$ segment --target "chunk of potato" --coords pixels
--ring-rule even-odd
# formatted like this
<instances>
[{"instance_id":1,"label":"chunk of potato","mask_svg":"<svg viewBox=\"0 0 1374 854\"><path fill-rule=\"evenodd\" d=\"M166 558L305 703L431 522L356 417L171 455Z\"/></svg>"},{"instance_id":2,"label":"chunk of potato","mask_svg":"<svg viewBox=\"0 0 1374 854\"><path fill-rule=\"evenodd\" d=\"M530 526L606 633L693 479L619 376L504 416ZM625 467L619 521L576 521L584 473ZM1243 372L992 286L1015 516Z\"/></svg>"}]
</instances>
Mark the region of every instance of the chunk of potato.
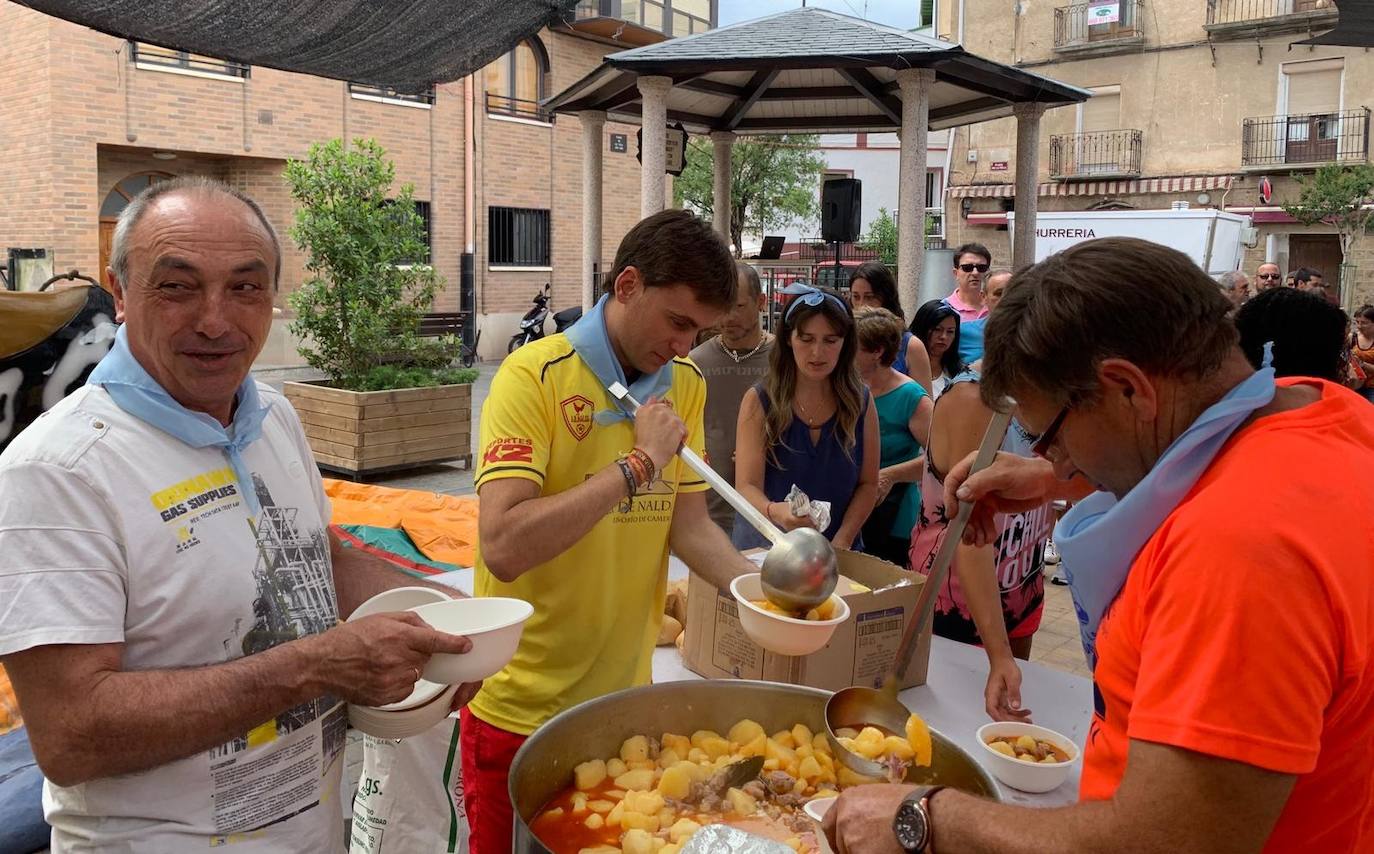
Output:
<instances>
[{"instance_id":1,"label":"chunk of potato","mask_svg":"<svg viewBox=\"0 0 1374 854\"><path fill-rule=\"evenodd\" d=\"M741 745L738 752L740 756L745 758L749 757L765 755L767 747L767 736L761 732L757 736L748 742Z\"/></svg>"},{"instance_id":2,"label":"chunk of potato","mask_svg":"<svg viewBox=\"0 0 1374 854\"><path fill-rule=\"evenodd\" d=\"M824 732L818 732L813 736L812 743L813 750L818 753L824 753L828 754L831 750L830 745Z\"/></svg>"},{"instance_id":3,"label":"chunk of potato","mask_svg":"<svg viewBox=\"0 0 1374 854\"><path fill-rule=\"evenodd\" d=\"M821 775L823 770L817 759L809 756L801 760L799 767L800 776L806 780L811 781L817 780Z\"/></svg>"},{"instance_id":4,"label":"chunk of potato","mask_svg":"<svg viewBox=\"0 0 1374 854\"><path fill-rule=\"evenodd\" d=\"M861 775L844 766L840 766L837 770L837 775L838 785L842 788L846 788L851 786L885 782L883 779Z\"/></svg>"},{"instance_id":5,"label":"chunk of potato","mask_svg":"<svg viewBox=\"0 0 1374 854\"><path fill-rule=\"evenodd\" d=\"M609 800L616 801L622 800L625 796L626 792L620 789L611 789L604 792L604 797Z\"/></svg>"},{"instance_id":6,"label":"chunk of potato","mask_svg":"<svg viewBox=\"0 0 1374 854\"><path fill-rule=\"evenodd\" d=\"M700 748L704 750L705 748L703 743L705 739L710 738L718 739L721 738L720 734L713 731L703 730L698 730L691 735L690 739L692 746Z\"/></svg>"},{"instance_id":7,"label":"chunk of potato","mask_svg":"<svg viewBox=\"0 0 1374 854\"><path fill-rule=\"evenodd\" d=\"M712 761L731 754L731 744L728 740L718 737L704 739L701 747Z\"/></svg>"},{"instance_id":8,"label":"chunk of potato","mask_svg":"<svg viewBox=\"0 0 1374 854\"><path fill-rule=\"evenodd\" d=\"M793 747L796 748L804 744L809 744L813 741L814 735L810 729L803 724L798 723L792 727L791 734L794 741Z\"/></svg>"},{"instance_id":9,"label":"chunk of potato","mask_svg":"<svg viewBox=\"0 0 1374 854\"><path fill-rule=\"evenodd\" d=\"M587 808L594 813L603 815L611 812L618 804L608 800L598 799L587 802Z\"/></svg>"},{"instance_id":10,"label":"chunk of potato","mask_svg":"<svg viewBox=\"0 0 1374 854\"><path fill-rule=\"evenodd\" d=\"M793 738L790 730L782 730L772 735L772 739L779 744L791 748L795 748L796 744Z\"/></svg>"},{"instance_id":11,"label":"chunk of potato","mask_svg":"<svg viewBox=\"0 0 1374 854\"><path fill-rule=\"evenodd\" d=\"M705 751L698 747L692 747L686 756L688 760L695 763L699 763L709 761L709 758Z\"/></svg>"},{"instance_id":12,"label":"chunk of potato","mask_svg":"<svg viewBox=\"0 0 1374 854\"><path fill-rule=\"evenodd\" d=\"M992 750L1008 757L1015 758L1015 751L1010 745L1003 741L990 741L989 746Z\"/></svg>"},{"instance_id":13,"label":"chunk of potato","mask_svg":"<svg viewBox=\"0 0 1374 854\"><path fill-rule=\"evenodd\" d=\"M1036 741L1032 736L1026 735L1021 735L1016 739L1015 746L1018 750L1022 750L1030 752L1034 752L1037 747Z\"/></svg>"},{"instance_id":14,"label":"chunk of potato","mask_svg":"<svg viewBox=\"0 0 1374 854\"><path fill-rule=\"evenodd\" d=\"M630 791L636 790L641 791L651 789L654 785L654 771L646 769L638 769L627 771L615 778L615 786Z\"/></svg>"},{"instance_id":15,"label":"chunk of potato","mask_svg":"<svg viewBox=\"0 0 1374 854\"><path fill-rule=\"evenodd\" d=\"M913 714L908 719L905 728L906 737L913 751L915 764L925 767L930 766L932 759L933 743L929 728L920 716Z\"/></svg>"},{"instance_id":16,"label":"chunk of potato","mask_svg":"<svg viewBox=\"0 0 1374 854\"><path fill-rule=\"evenodd\" d=\"M657 814L659 821L660 832L669 827L675 822L678 817L675 810L671 807L665 806Z\"/></svg>"},{"instance_id":17,"label":"chunk of potato","mask_svg":"<svg viewBox=\"0 0 1374 854\"><path fill-rule=\"evenodd\" d=\"M655 854L655 849L653 845L653 838L650 832L644 829L634 828L626 831L621 838L621 850L626 854Z\"/></svg>"},{"instance_id":18,"label":"chunk of potato","mask_svg":"<svg viewBox=\"0 0 1374 854\"><path fill-rule=\"evenodd\" d=\"M619 854L620 849L611 846L602 845L598 846L580 849L578 854Z\"/></svg>"},{"instance_id":19,"label":"chunk of potato","mask_svg":"<svg viewBox=\"0 0 1374 854\"><path fill-rule=\"evenodd\" d=\"M842 738L854 739L859 735L858 731L850 727L843 727L835 731L836 739L844 739Z\"/></svg>"},{"instance_id":20,"label":"chunk of potato","mask_svg":"<svg viewBox=\"0 0 1374 854\"><path fill-rule=\"evenodd\" d=\"M727 735L729 741L742 745L751 742L760 735L766 735L763 727L754 721L747 719L743 719L730 728Z\"/></svg>"},{"instance_id":21,"label":"chunk of potato","mask_svg":"<svg viewBox=\"0 0 1374 854\"><path fill-rule=\"evenodd\" d=\"M675 750L669 749L661 750L657 763L660 767L665 769L670 768L680 762L684 757L679 755Z\"/></svg>"},{"instance_id":22,"label":"chunk of potato","mask_svg":"<svg viewBox=\"0 0 1374 854\"><path fill-rule=\"evenodd\" d=\"M613 809L606 815L606 824L611 827L620 827L625 810L623 801L615 804Z\"/></svg>"},{"instance_id":23,"label":"chunk of potato","mask_svg":"<svg viewBox=\"0 0 1374 854\"><path fill-rule=\"evenodd\" d=\"M606 762L600 759L595 759L575 766L574 771L576 789L585 791L595 787L605 780L608 775Z\"/></svg>"},{"instance_id":24,"label":"chunk of potato","mask_svg":"<svg viewBox=\"0 0 1374 854\"><path fill-rule=\"evenodd\" d=\"M653 760L646 759L644 760L636 760L626 763L628 770L654 770L658 768L657 763Z\"/></svg>"},{"instance_id":25,"label":"chunk of potato","mask_svg":"<svg viewBox=\"0 0 1374 854\"><path fill-rule=\"evenodd\" d=\"M641 813L645 815L653 815L662 810L665 804L664 796L656 791L629 791L625 797L626 810Z\"/></svg>"},{"instance_id":26,"label":"chunk of potato","mask_svg":"<svg viewBox=\"0 0 1374 854\"><path fill-rule=\"evenodd\" d=\"M783 767L796 765L800 760L793 748L773 738L767 744L765 756L770 759L777 759ZM791 740L790 733L787 740Z\"/></svg>"},{"instance_id":27,"label":"chunk of potato","mask_svg":"<svg viewBox=\"0 0 1374 854\"><path fill-rule=\"evenodd\" d=\"M619 751L620 759L627 763L649 759L649 747L647 738L643 735L635 735L623 742Z\"/></svg>"},{"instance_id":28,"label":"chunk of potato","mask_svg":"<svg viewBox=\"0 0 1374 854\"><path fill-rule=\"evenodd\" d=\"M884 747L882 753L887 756L893 756L906 761L911 761L914 757L914 751L908 741L904 738L896 736L887 736L884 740Z\"/></svg>"},{"instance_id":29,"label":"chunk of potato","mask_svg":"<svg viewBox=\"0 0 1374 854\"><path fill-rule=\"evenodd\" d=\"M588 829L595 830L601 829L605 824L605 819L603 815L598 813L592 813L584 820L584 824Z\"/></svg>"},{"instance_id":30,"label":"chunk of potato","mask_svg":"<svg viewBox=\"0 0 1374 854\"><path fill-rule=\"evenodd\" d=\"M682 818L675 822L669 829L669 838L673 844L680 844L685 842L702 827L699 823L690 819Z\"/></svg>"},{"instance_id":31,"label":"chunk of potato","mask_svg":"<svg viewBox=\"0 0 1374 854\"><path fill-rule=\"evenodd\" d=\"M726 802L730 810L742 816L748 816L753 814L758 810L756 798L737 788L730 788L727 793Z\"/></svg>"},{"instance_id":32,"label":"chunk of potato","mask_svg":"<svg viewBox=\"0 0 1374 854\"><path fill-rule=\"evenodd\" d=\"M1058 760L1052 755L1048 755L1038 761L1041 764L1059 764L1059 760Z\"/></svg>"},{"instance_id":33,"label":"chunk of potato","mask_svg":"<svg viewBox=\"0 0 1374 854\"><path fill-rule=\"evenodd\" d=\"M666 797L678 800L685 800L690 792L690 788L694 778L687 769L678 764L665 770L658 783L657 791Z\"/></svg>"},{"instance_id":34,"label":"chunk of potato","mask_svg":"<svg viewBox=\"0 0 1374 854\"><path fill-rule=\"evenodd\" d=\"M662 747L666 750L672 750L680 757L686 757L692 746L691 742L687 736L670 733L663 733L661 740Z\"/></svg>"},{"instance_id":35,"label":"chunk of potato","mask_svg":"<svg viewBox=\"0 0 1374 854\"><path fill-rule=\"evenodd\" d=\"M644 830L650 833L655 833L659 830L660 822L657 814L647 815L627 809L621 817L621 827L627 830L636 829Z\"/></svg>"},{"instance_id":36,"label":"chunk of potato","mask_svg":"<svg viewBox=\"0 0 1374 854\"><path fill-rule=\"evenodd\" d=\"M659 849L659 854L679 854L681 848L680 844L670 843Z\"/></svg>"},{"instance_id":37,"label":"chunk of potato","mask_svg":"<svg viewBox=\"0 0 1374 854\"><path fill-rule=\"evenodd\" d=\"M580 792L574 794L572 799L571 810L572 814L581 814L587 812L587 804L589 800L588 796Z\"/></svg>"}]
</instances>

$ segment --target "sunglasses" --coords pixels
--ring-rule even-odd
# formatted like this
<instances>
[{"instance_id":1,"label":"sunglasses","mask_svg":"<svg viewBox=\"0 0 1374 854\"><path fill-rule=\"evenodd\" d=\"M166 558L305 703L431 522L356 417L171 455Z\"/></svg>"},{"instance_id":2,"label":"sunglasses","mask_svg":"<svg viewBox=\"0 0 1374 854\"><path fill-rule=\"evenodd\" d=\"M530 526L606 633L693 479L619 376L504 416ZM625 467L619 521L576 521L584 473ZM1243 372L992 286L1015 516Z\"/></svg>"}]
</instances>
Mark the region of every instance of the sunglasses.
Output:
<instances>
[{"instance_id":1,"label":"sunglasses","mask_svg":"<svg viewBox=\"0 0 1374 854\"><path fill-rule=\"evenodd\" d=\"M1034 441L1031 450L1034 455L1043 458L1047 457L1048 451L1053 444L1070 410L1070 405L1066 404L1059 412L1044 432Z\"/></svg>"},{"instance_id":2,"label":"sunglasses","mask_svg":"<svg viewBox=\"0 0 1374 854\"><path fill-rule=\"evenodd\" d=\"M985 263L967 263L957 265L958 269L966 273L970 273L976 271L980 273L985 273L990 269L990 265Z\"/></svg>"},{"instance_id":3,"label":"sunglasses","mask_svg":"<svg viewBox=\"0 0 1374 854\"><path fill-rule=\"evenodd\" d=\"M1277 280L1281 278L1280 274L1260 274L1256 277L1260 279L1271 280Z\"/></svg>"}]
</instances>

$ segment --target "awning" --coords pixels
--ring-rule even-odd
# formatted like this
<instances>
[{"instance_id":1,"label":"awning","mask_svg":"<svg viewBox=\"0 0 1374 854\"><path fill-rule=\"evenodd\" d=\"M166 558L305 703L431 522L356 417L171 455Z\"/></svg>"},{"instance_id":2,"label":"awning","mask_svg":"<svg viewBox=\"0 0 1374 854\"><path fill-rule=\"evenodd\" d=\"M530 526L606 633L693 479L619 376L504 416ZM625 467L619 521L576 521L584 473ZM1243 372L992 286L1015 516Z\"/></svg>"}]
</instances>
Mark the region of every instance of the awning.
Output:
<instances>
[{"instance_id":1,"label":"awning","mask_svg":"<svg viewBox=\"0 0 1374 854\"><path fill-rule=\"evenodd\" d=\"M1039 196L1080 196L1146 194L1169 194L1230 189L1237 176L1231 175L1218 176L1188 176L1125 180L1073 182L1046 182L1038 185ZM950 186L947 194L954 198L1014 198L1016 189L1013 184Z\"/></svg>"},{"instance_id":2,"label":"awning","mask_svg":"<svg viewBox=\"0 0 1374 854\"><path fill-rule=\"evenodd\" d=\"M108 34L249 65L268 67L415 93L425 91L435 83L456 80L478 70L542 27L574 20L576 0L409 0L397 3L358 0L100 0L19 0L22 5Z\"/></svg>"}]
</instances>

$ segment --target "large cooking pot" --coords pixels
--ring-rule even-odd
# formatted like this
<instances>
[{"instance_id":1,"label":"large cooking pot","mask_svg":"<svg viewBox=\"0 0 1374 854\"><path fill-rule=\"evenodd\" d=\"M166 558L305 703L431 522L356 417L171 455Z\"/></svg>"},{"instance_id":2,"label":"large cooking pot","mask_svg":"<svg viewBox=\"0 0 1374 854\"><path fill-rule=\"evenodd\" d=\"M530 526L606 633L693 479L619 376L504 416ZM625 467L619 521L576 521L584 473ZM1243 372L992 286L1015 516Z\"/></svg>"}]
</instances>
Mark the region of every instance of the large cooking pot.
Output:
<instances>
[{"instance_id":1,"label":"large cooking pot","mask_svg":"<svg viewBox=\"0 0 1374 854\"><path fill-rule=\"evenodd\" d=\"M509 791L515 812L513 851L519 854L551 854L530 831L530 821L548 800L571 783L574 766L589 759L616 756L624 740L638 734L658 736L667 731L688 735L703 728L723 733L742 718L753 719L769 733L801 723L815 731L824 731L824 705L831 692L804 687L766 682L727 680L666 682L622 691L583 703L554 717L533 734L515 755L509 778ZM929 781L996 799L998 789L990 776L966 752L938 732L932 731L934 747Z\"/></svg>"}]
</instances>

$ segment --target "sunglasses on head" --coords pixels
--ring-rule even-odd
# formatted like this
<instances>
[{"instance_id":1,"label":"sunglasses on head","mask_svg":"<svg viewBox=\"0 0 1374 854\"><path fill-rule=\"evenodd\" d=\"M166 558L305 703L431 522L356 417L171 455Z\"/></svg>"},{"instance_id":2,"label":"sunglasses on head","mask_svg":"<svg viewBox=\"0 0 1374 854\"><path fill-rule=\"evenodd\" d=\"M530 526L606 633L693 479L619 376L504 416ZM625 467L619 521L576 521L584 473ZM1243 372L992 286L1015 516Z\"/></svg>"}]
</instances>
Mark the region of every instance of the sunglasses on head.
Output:
<instances>
[{"instance_id":1,"label":"sunglasses on head","mask_svg":"<svg viewBox=\"0 0 1374 854\"><path fill-rule=\"evenodd\" d=\"M981 273L985 273L990 269L990 265L985 263L966 263L957 265L960 270L966 273L970 273L976 271Z\"/></svg>"}]
</instances>

